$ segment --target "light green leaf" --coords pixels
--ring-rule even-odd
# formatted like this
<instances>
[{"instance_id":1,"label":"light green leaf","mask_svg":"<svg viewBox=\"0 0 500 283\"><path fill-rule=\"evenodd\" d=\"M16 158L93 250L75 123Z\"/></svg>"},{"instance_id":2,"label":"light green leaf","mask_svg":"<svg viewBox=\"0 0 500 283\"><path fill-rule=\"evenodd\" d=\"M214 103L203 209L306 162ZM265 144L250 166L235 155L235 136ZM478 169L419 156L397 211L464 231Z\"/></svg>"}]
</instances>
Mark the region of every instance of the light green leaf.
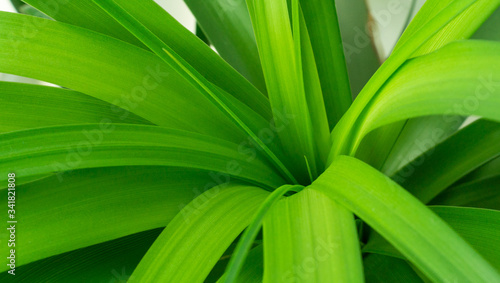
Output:
<instances>
[{"instance_id":1,"label":"light green leaf","mask_svg":"<svg viewBox=\"0 0 500 283\"><path fill-rule=\"evenodd\" d=\"M455 40L468 38L475 32L496 8L500 5L500 1L479 0L468 8L431 38L426 41L411 57L414 57L426 54L436 50L448 43ZM376 168L383 168L380 166L390 166L392 162L388 155L392 148L399 148L395 143L399 137L398 143L404 145L412 142L411 137L405 142L406 135L412 135L414 131L419 132L421 128L426 127L440 131L452 130L456 127L453 123L449 126L441 121L432 118L423 118L409 123L401 122L386 126L387 130L383 131L378 130L376 135L370 137L375 141L365 141L369 147L375 147L378 149L376 155L372 156L369 163L375 165ZM406 31L398 43L395 49L397 50L413 37L422 26L429 22L431 18L443 11L450 8L451 1L427 1Z\"/></svg>"},{"instance_id":2,"label":"light green leaf","mask_svg":"<svg viewBox=\"0 0 500 283\"><path fill-rule=\"evenodd\" d=\"M270 212L265 220L263 229L264 237L264 282L363 282L363 274L358 239L353 216L350 212L318 191L306 188L302 192L281 200Z\"/></svg>"},{"instance_id":3,"label":"light green leaf","mask_svg":"<svg viewBox=\"0 0 500 283\"><path fill-rule=\"evenodd\" d=\"M227 248L251 221L253 215L261 203L269 195L265 191L256 187L237 185L229 185L224 187L216 187L206 192L185 207L169 224L151 247L133 274L130 282L202 282Z\"/></svg>"},{"instance_id":4,"label":"light green leaf","mask_svg":"<svg viewBox=\"0 0 500 283\"><path fill-rule=\"evenodd\" d=\"M285 185L278 188L271 193L260 206L254 216L250 224L240 238L228 264L226 271L221 282L234 282L237 278L242 268L246 258L256 237L260 230L265 217L270 209L279 201L282 196L289 192L293 191L298 192L302 190L304 186L296 185Z\"/></svg>"},{"instance_id":5,"label":"light green leaf","mask_svg":"<svg viewBox=\"0 0 500 283\"><path fill-rule=\"evenodd\" d=\"M260 0L249 0L247 2L251 16L267 87L270 101L277 128L281 129L278 134L284 149L291 156L293 166L292 171L300 183L309 183L307 172L306 159L311 167L312 177L317 176L316 157L313 139L312 125L304 89L300 56L300 51L294 43L297 39L292 36L292 29L286 0L280 0L272 2ZM292 118L284 122L276 119L279 112L290 113Z\"/></svg>"},{"instance_id":6,"label":"light green leaf","mask_svg":"<svg viewBox=\"0 0 500 283\"><path fill-rule=\"evenodd\" d=\"M86 95L76 92L59 88L25 84L5 82L0 82L0 120L3 121L0 127L0 132L4 132L57 125L84 123L98 123L104 120L109 120L124 123L151 124L151 123L125 110L120 113L116 112L117 108L110 104ZM120 119L121 115L126 115L125 119Z\"/></svg>"},{"instance_id":7,"label":"light green leaf","mask_svg":"<svg viewBox=\"0 0 500 283\"><path fill-rule=\"evenodd\" d=\"M391 243L430 279L436 281L454 280L468 282L494 282L500 280L500 274L441 219L424 205L410 194L383 174L352 157L340 156L335 159L329 169L312 184L311 188L321 191L353 212Z\"/></svg>"},{"instance_id":8,"label":"light green leaf","mask_svg":"<svg viewBox=\"0 0 500 283\"><path fill-rule=\"evenodd\" d=\"M237 142L245 141L245 135L207 99L152 53L107 36L65 24L29 16L0 12L0 45L5 47L0 50L0 72L9 73L34 78L64 86L116 105L115 112L125 119L129 111L159 126L195 131ZM25 32L33 25L39 27L30 33ZM100 46L97 51L94 46Z\"/></svg>"},{"instance_id":9,"label":"light green leaf","mask_svg":"<svg viewBox=\"0 0 500 283\"><path fill-rule=\"evenodd\" d=\"M430 149L418 157L393 175L392 178L422 202L427 203L448 187L470 172L477 168L488 161L500 155L500 123L483 120L479 120L469 125L438 145Z\"/></svg>"},{"instance_id":10,"label":"light green leaf","mask_svg":"<svg viewBox=\"0 0 500 283\"><path fill-rule=\"evenodd\" d=\"M366 112L370 110L372 106L377 104L374 101L379 90L393 74L413 53L417 49L438 32L447 24L458 16L462 12L475 2L474 0L456 0L451 3L438 14L417 30L414 34L401 44L399 49L393 53L377 71L363 89L348 111L334 129L332 133L333 145L327 162L331 162L335 156L344 154L353 155L360 143L366 133L363 133L361 127L366 123L367 117ZM428 3L437 2L435 1L429 1Z\"/></svg>"},{"instance_id":11,"label":"light green leaf","mask_svg":"<svg viewBox=\"0 0 500 283\"><path fill-rule=\"evenodd\" d=\"M255 152L253 156L240 153L238 145L218 139L193 133L151 126L102 124L96 124L67 126L43 128L9 133L0 135L0 180L7 180L7 172L14 172L21 177L84 168L117 166L148 165L174 166L203 169L222 173L211 173L221 178L229 180L234 177L242 179L271 188L282 185L284 181L275 171L268 162Z\"/></svg>"},{"instance_id":12,"label":"light green leaf","mask_svg":"<svg viewBox=\"0 0 500 283\"><path fill-rule=\"evenodd\" d=\"M209 186L215 185L209 174L201 171L162 167L113 167L78 170L16 187L16 197L18 201L16 219L18 232L16 236L16 266L21 266L34 261L154 228L164 227L180 210L185 205ZM1 243L6 245L9 231L3 228L0 232ZM2 257L0 271L8 270L6 257ZM2 191L2 203L6 204L7 193ZM16 179L21 181L22 177L16 174ZM6 221L7 213L1 218Z\"/></svg>"},{"instance_id":13,"label":"light green leaf","mask_svg":"<svg viewBox=\"0 0 500 283\"><path fill-rule=\"evenodd\" d=\"M104 10L111 15L139 39L178 74L215 106L243 131L247 134L250 138L266 155L273 164L287 177L290 182L297 183L294 177L288 170L279 158L263 141L258 135L259 131L267 128L268 124L266 120L259 116L245 105L233 98L216 86L212 84L172 49L124 9L112 0L92 0L96 3Z\"/></svg>"},{"instance_id":14,"label":"light green leaf","mask_svg":"<svg viewBox=\"0 0 500 283\"><path fill-rule=\"evenodd\" d=\"M201 27L222 58L223 58L258 88L261 92L266 93L266 88L255 39L249 14L245 0L228 1L226 0L213 0L209 1L201 0L183 0L187 5L196 18L198 23Z\"/></svg>"},{"instance_id":15,"label":"light green leaf","mask_svg":"<svg viewBox=\"0 0 500 283\"><path fill-rule=\"evenodd\" d=\"M465 39L471 37L478 29L500 5L500 0L476 0L472 5L465 10L457 17L450 22L431 38L428 40L413 53L411 57L416 57L430 53L440 48L453 41ZM421 9L409 28L405 32L395 48L395 51L413 36L424 20L426 22L439 13L448 8L447 5L451 5L456 1L450 0L441 0L437 1L427 1Z\"/></svg>"},{"instance_id":16,"label":"light green leaf","mask_svg":"<svg viewBox=\"0 0 500 283\"><path fill-rule=\"evenodd\" d=\"M500 229L500 211L484 209L459 207L441 206L432 206L431 209L442 219L447 223L469 243L476 250L498 270L500 270L500 240L497 233ZM400 253L384 240L379 235L375 234L364 248L364 252L377 253L398 257L403 257ZM495 282L494 280L489 282Z\"/></svg>"},{"instance_id":17,"label":"light green leaf","mask_svg":"<svg viewBox=\"0 0 500 283\"><path fill-rule=\"evenodd\" d=\"M500 102L500 96L496 94L500 91L500 65L493 62L500 62L500 43L484 41L463 41L450 44L431 54L414 59L405 64L385 85L367 116L362 132L366 133L377 127L408 118L430 115L477 115L489 119L500 121L500 113L498 109Z\"/></svg>"},{"instance_id":18,"label":"light green leaf","mask_svg":"<svg viewBox=\"0 0 500 283\"><path fill-rule=\"evenodd\" d=\"M268 100L254 87L218 55L152 0L115 0L164 42L170 46L183 58L199 72L209 80L240 100L267 119L272 117ZM141 42L101 9L91 0L68 1L36 0L25 0L29 3L56 20L93 30L128 42L143 48L147 48Z\"/></svg>"}]
</instances>

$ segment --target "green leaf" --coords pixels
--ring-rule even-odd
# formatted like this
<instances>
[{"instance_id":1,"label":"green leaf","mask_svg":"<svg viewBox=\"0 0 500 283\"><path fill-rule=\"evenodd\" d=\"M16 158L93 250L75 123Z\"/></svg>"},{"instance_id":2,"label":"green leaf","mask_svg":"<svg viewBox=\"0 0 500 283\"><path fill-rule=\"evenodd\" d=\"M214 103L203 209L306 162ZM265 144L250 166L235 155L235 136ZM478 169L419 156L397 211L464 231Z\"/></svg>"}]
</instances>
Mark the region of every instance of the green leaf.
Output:
<instances>
[{"instance_id":1,"label":"green leaf","mask_svg":"<svg viewBox=\"0 0 500 283\"><path fill-rule=\"evenodd\" d=\"M476 181L488 178L494 177L498 175L499 175L500 169L500 156L490 161L479 168L475 170L460 180L457 184L468 182Z\"/></svg>"},{"instance_id":2,"label":"green leaf","mask_svg":"<svg viewBox=\"0 0 500 283\"><path fill-rule=\"evenodd\" d=\"M14 172L21 177L84 168L118 166L146 165L174 166L203 169L222 173L211 173L221 178L228 180L234 177L252 182L270 189L285 183L272 166L257 153L253 155L241 154L238 145L215 138L183 131L173 130L151 126L125 125L102 123L100 124L78 125L43 128L9 133L0 135L0 180L7 180L7 172Z\"/></svg>"},{"instance_id":3,"label":"green leaf","mask_svg":"<svg viewBox=\"0 0 500 283\"><path fill-rule=\"evenodd\" d=\"M157 125L173 128L194 131L238 142L245 140L245 135L207 99L152 53L107 36L65 24L29 16L1 12L0 17L0 45L5 47L0 50L0 72L9 73L38 79L66 87L86 94L118 106L112 109L125 120L129 111ZM34 25L38 28L29 33L25 31ZM100 46L97 51L94 46Z\"/></svg>"},{"instance_id":4,"label":"green leaf","mask_svg":"<svg viewBox=\"0 0 500 283\"><path fill-rule=\"evenodd\" d=\"M240 283L262 283L264 266L263 265L263 246L259 245L251 250L248 255L242 268L242 270L235 282Z\"/></svg>"},{"instance_id":5,"label":"green leaf","mask_svg":"<svg viewBox=\"0 0 500 283\"><path fill-rule=\"evenodd\" d=\"M363 273L358 238L353 216L349 211L311 187L311 189L305 189L301 192L290 197L283 199L273 208L265 219L263 230L264 236L264 282L363 282Z\"/></svg>"},{"instance_id":6,"label":"green leaf","mask_svg":"<svg viewBox=\"0 0 500 283\"><path fill-rule=\"evenodd\" d=\"M209 174L201 171L162 167L113 167L78 170L16 187L16 197L18 201L16 218L19 232L16 236L16 266L21 266L34 261L150 229L164 227L179 211L182 207L203 191L215 185ZM5 244L9 231L3 228L0 234L1 242ZM0 271L8 270L6 257L2 257ZM7 207L7 193L2 189L1 203ZM20 181L24 178L16 174L16 179ZM7 213L1 218L6 221Z\"/></svg>"},{"instance_id":7,"label":"green leaf","mask_svg":"<svg viewBox=\"0 0 500 283\"><path fill-rule=\"evenodd\" d=\"M227 248L249 223L260 204L269 195L265 191L256 187L237 185L230 185L223 187L216 187L206 192L185 207L169 224L151 247L134 272L130 282L202 282Z\"/></svg>"},{"instance_id":8,"label":"green leaf","mask_svg":"<svg viewBox=\"0 0 500 283\"><path fill-rule=\"evenodd\" d=\"M268 100L254 87L218 55L153 1L149 0L115 0L164 42L173 48L175 52L183 58L199 72L209 80L240 100L267 119L272 117ZM125 41L141 47L146 48L142 43L99 7L91 0L68 1L36 0L25 0L30 4L57 20L99 32Z\"/></svg>"},{"instance_id":9,"label":"green leaf","mask_svg":"<svg viewBox=\"0 0 500 283\"><path fill-rule=\"evenodd\" d=\"M434 206L430 208L468 242L476 250L498 270L500 270L500 240L498 237L498 232L500 229L500 211L484 209L459 207L441 206ZM385 241L379 235L375 235L364 248L364 252L379 253L396 257L403 257L390 244Z\"/></svg>"},{"instance_id":10,"label":"green leaf","mask_svg":"<svg viewBox=\"0 0 500 283\"><path fill-rule=\"evenodd\" d=\"M335 0L336 9L341 13L338 13L338 19L342 37L342 41L344 49L345 58L353 97L357 95L380 66L380 62L372 40L371 34L368 29L369 21L368 7L366 1ZM329 16L325 20L332 21ZM308 2L316 2L314 1L305 1Z\"/></svg>"},{"instance_id":11,"label":"green leaf","mask_svg":"<svg viewBox=\"0 0 500 283\"><path fill-rule=\"evenodd\" d=\"M428 203L431 205L438 205L461 206L483 208L500 210L500 170L496 176L477 180L452 186L444 191Z\"/></svg>"},{"instance_id":12,"label":"green leaf","mask_svg":"<svg viewBox=\"0 0 500 283\"><path fill-rule=\"evenodd\" d=\"M468 38L475 32L494 10L500 5L500 1L484 1L480 0L473 4L431 38L426 41L411 57L414 57L426 54L436 50L448 43L454 40ZM401 122L386 126L387 130L383 131L378 130L376 135L369 137L374 141L364 141L370 147L374 147L378 148L377 153L368 160L370 164L372 164L377 168L382 168L382 166L390 166L392 162L388 156L393 147L398 147L395 143L399 136L399 144L405 144L405 136L415 131L418 133L420 128L426 127L440 131L448 129L448 125L432 118L428 118L429 120L422 119L414 121L410 123ZM402 46L407 42L412 40L412 38L422 26L429 22L432 17L449 8L450 1L427 1L399 41L395 52L399 52L398 48ZM452 122L451 129L455 128ZM407 140L412 143L411 139Z\"/></svg>"},{"instance_id":13,"label":"green leaf","mask_svg":"<svg viewBox=\"0 0 500 283\"><path fill-rule=\"evenodd\" d=\"M307 103L312 124L315 145L317 149L317 165L321 173L324 170L326 159L331 146L329 124L324 101L320 80L309 33L302 13L300 13L300 44L303 73L303 77Z\"/></svg>"},{"instance_id":14,"label":"green leaf","mask_svg":"<svg viewBox=\"0 0 500 283\"><path fill-rule=\"evenodd\" d=\"M211 46L211 44L209 40L206 35L201 28L197 22L195 32L196 36L206 44L209 46Z\"/></svg>"},{"instance_id":15,"label":"green leaf","mask_svg":"<svg viewBox=\"0 0 500 283\"><path fill-rule=\"evenodd\" d=\"M398 283L402 282L415 283L423 283L424 281L419 277L408 263L401 259L377 254L370 254L363 259L363 263L366 280L367 283Z\"/></svg>"},{"instance_id":16,"label":"green leaf","mask_svg":"<svg viewBox=\"0 0 500 283\"><path fill-rule=\"evenodd\" d=\"M500 280L500 274L443 221L423 204L383 174L352 157L341 156L336 158L326 172L312 184L311 188L321 191L353 212L357 215L392 244L427 276L434 281L454 280L468 282L494 282Z\"/></svg>"},{"instance_id":17,"label":"green leaf","mask_svg":"<svg viewBox=\"0 0 500 283\"><path fill-rule=\"evenodd\" d=\"M474 39L493 40L500 41L500 31L498 28L498 26L500 22L500 8L497 8L490 17L475 33L472 37Z\"/></svg>"},{"instance_id":18,"label":"green leaf","mask_svg":"<svg viewBox=\"0 0 500 283\"><path fill-rule=\"evenodd\" d=\"M389 154L383 164L381 171L390 176L403 167L425 152L448 138L459 129L465 119L464 117L454 116L428 116L424 117L420 117L407 120L406 124L401 131Z\"/></svg>"},{"instance_id":19,"label":"green leaf","mask_svg":"<svg viewBox=\"0 0 500 283\"><path fill-rule=\"evenodd\" d=\"M293 191L297 192L302 190L304 186L294 185L284 185L273 191L259 207L249 226L242 235L228 264L222 282L234 282L237 278L244 264L246 258L256 237L260 230L265 217L270 209L279 201L282 196L289 192Z\"/></svg>"},{"instance_id":20,"label":"green leaf","mask_svg":"<svg viewBox=\"0 0 500 283\"><path fill-rule=\"evenodd\" d=\"M457 17L449 23L430 39L417 49L411 56L416 57L427 54L436 50L455 40L465 39L471 37L478 29L500 5L500 0L477 0L465 10ZM427 1L421 9L419 13L415 18L410 27L405 32L395 48L395 51L414 35L417 29L419 28L422 21L427 21L445 9L445 6L453 4L453 0L442 0L438 1Z\"/></svg>"},{"instance_id":21,"label":"green leaf","mask_svg":"<svg viewBox=\"0 0 500 283\"><path fill-rule=\"evenodd\" d=\"M331 129L337 123L352 103L351 91L349 83L349 76L347 70L346 63L340 30L337 16L337 12L334 1L323 1L314 0L310 1L301 1L301 5L304 12L304 16L310 36L316 62L323 92L326 110L328 115L329 122Z\"/></svg>"},{"instance_id":22,"label":"green leaf","mask_svg":"<svg viewBox=\"0 0 500 283\"><path fill-rule=\"evenodd\" d=\"M263 119L244 104L238 104L239 101L233 99L219 88L211 83L191 66L170 47L163 42L154 34L138 21L119 5L112 0L94 0L100 7L111 15L139 39L178 74L200 93L204 95L206 99L213 103L217 108L238 126L241 130L247 134L250 138L266 155L273 164L287 177L290 182L297 183L294 177L288 170L276 154L257 136L260 130L267 128L267 121Z\"/></svg>"},{"instance_id":23,"label":"green leaf","mask_svg":"<svg viewBox=\"0 0 500 283\"><path fill-rule=\"evenodd\" d=\"M201 0L183 0L187 5L196 18L199 24L222 58L223 58L258 88L262 93L266 93L266 88L255 39L249 14L245 0L230 1L224 0L213 0L209 1Z\"/></svg>"},{"instance_id":24,"label":"green leaf","mask_svg":"<svg viewBox=\"0 0 500 283\"><path fill-rule=\"evenodd\" d=\"M496 94L500 91L500 64L496 64L500 59L499 53L500 43L484 41L463 41L450 44L431 54L413 59L403 66L386 84L379 94L374 107L366 114L367 119L361 132L366 133L377 127L409 118L430 115L475 115L500 122L500 113L498 109L500 102L500 96Z\"/></svg>"},{"instance_id":25,"label":"green leaf","mask_svg":"<svg viewBox=\"0 0 500 283\"><path fill-rule=\"evenodd\" d=\"M305 156L309 163L314 178L318 174L313 136L312 124L308 108L303 82L302 71L301 52L294 40L300 42L297 38L300 32L292 36L292 29L286 0L280 0L272 2L260 0L248 0L248 5L256 38L271 105L277 128L281 129L278 134L284 149L291 157L293 166L291 170L301 183L308 183L306 162L303 157ZM277 111L289 113L294 118L284 122L277 120ZM296 24L295 30L300 31Z\"/></svg>"},{"instance_id":26,"label":"green leaf","mask_svg":"<svg viewBox=\"0 0 500 283\"><path fill-rule=\"evenodd\" d=\"M392 178L422 202L427 203L459 179L488 161L500 155L500 123L483 120L479 120L464 128L446 140L417 157L411 162L393 175Z\"/></svg>"},{"instance_id":27,"label":"green leaf","mask_svg":"<svg viewBox=\"0 0 500 283\"><path fill-rule=\"evenodd\" d=\"M353 104L333 130L332 134L332 138L334 142L327 162L331 162L335 156L345 154L353 156L365 134L361 129L367 120L366 112L370 110L372 105L377 105L374 101L379 90L391 76L413 53L417 49L437 33L447 24L454 19L474 2L474 0L456 0L451 3L438 14L421 27L404 42L398 50L393 53L377 71L363 89ZM432 3L438 1L429 1L428 4ZM416 24L412 23L409 28Z\"/></svg>"},{"instance_id":28,"label":"green leaf","mask_svg":"<svg viewBox=\"0 0 500 283\"><path fill-rule=\"evenodd\" d=\"M110 104L81 93L59 88L25 84L5 82L0 82L0 118L3 122L0 126L0 132L6 132L34 128L59 125L70 124L97 123L110 120L123 123L136 124L151 124L151 123L125 110L118 114L115 107ZM122 115L126 116L125 119L119 119Z\"/></svg>"},{"instance_id":29,"label":"green leaf","mask_svg":"<svg viewBox=\"0 0 500 283\"><path fill-rule=\"evenodd\" d=\"M137 265L148 249L163 229L159 228L134 234L110 241L72 251L28 264L16 268L15 282L62 282L84 283L91 282L117 282L121 283L127 280ZM0 274L0 279L3 283L12 281L12 275L6 272Z\"/></svg>"}]
</instances>

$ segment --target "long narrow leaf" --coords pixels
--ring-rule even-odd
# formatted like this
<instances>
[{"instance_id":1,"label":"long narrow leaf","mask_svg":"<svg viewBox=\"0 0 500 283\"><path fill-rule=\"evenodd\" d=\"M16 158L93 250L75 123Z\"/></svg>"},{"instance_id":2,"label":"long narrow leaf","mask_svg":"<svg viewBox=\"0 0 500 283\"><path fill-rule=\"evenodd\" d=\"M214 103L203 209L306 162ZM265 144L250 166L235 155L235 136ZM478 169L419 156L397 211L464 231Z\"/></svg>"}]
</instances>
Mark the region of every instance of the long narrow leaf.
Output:
<instances>
[{"instance_id":1,"label":"long narrow leaf","mask_svg":"<svg viewBox=\"0 0 500 283\"><path fill-rule=\"evenodd\" d=\"M441 219L423 204L383 174L363 163L351 157L341 156L334 160L331 167L311 185L311 189L319 190L346 207L356 214L391 243L426 275L432 280L437 281L453 280L469 282L494 282L500 280L500 274Z\"/></svg>"},{"instance_id":2,"label":"long narrow leaf","mask_svg":"<svg viewBox=\"0 0 500 283\"><path fill-rule=\"evenodd\" d=\"M222 179L227 180L234 177L244 179L257 184L272 188L282 185L284 181L270 164L258 154L253 158L238 151L238 145L218 139L183 131L172 130L151 126L102 124L96 124L67 126L43 128L9 133L0 135L0 180L7 180L7 172L15 172L20 176L29 176L85 168L117 166L146 165L174 166L203 169L220 173L212 173Z\"/></svg>"},{"instance_id":3,"label":"long narrow leaf","mask_svg":"<svg viewBox=\"0 0 500 283\"><path fill-rule=\"evenodd\" d=\"M269 195L265 191L255 187L236 185L230 185L223 187L215 187L200 196L187 206L173 219L154 243L133 274L130 282L202 282L225 250L250 222L253 215L261 203Z\"/></svg>"},{"instance_id":4,"label":"long narrow leaf","mask_svg":"<svg viewBox=\"0 0 500 283\"><path fill-rule=\"evenodd\" d=\"M59 88L6 82L0 82L0 120L4 122L0 126L0 132L4 132L34 128L68 124L85 123L98 123L102 121L116 121L117 123L140 124L151 124L151 123L123 109L122 113L116 112L117 108L110 104L86 95L76 92ZM119 119L122 115L127 116L123 119Z\"/></svg>"},{"instance_id":5,"label":"long narrow leaf","mask_svg":"<svg viewBox=\"0 0 500 283\"><path fill-rule=\"evenodd\" d=\"M431 209L440 217L445 221L471 245L476 250L498 270L500 269L500 240L498 236L498 232L500 228L500 211L483 209L459 207L439 206L432 206ZM375 234L364 248L364 252L376 253L388 255L395 257L403 257L394 248L377 234Z\"/></svg>"},{"instance_id":6,"label":"long narrow leaf","mask_svg":"<svg viewBox=\"0 0 500 283\"><path fill-rule=\"evenodd\" d=\"M455 134L443 142L417 157L406 166L401 169L392 176L394 180L423 202L427 203L448 187L470 172L487 162L500 155L500 123L482 120L478 120Z\"/></svg>"},{"instance_id":7,"label":"long narrow leaf","mask_svg":"<svg viewBox=\"0 0 500 283\"><path fill-rule=\"evenodd\" d=\"M221 91L198 72L181 57L169 46L166 44L119 5L112 0L92 0L112 16L147 46L159 57L192 86L205 96L207 100L211 101L219 110L229 118L257 144L260 149L264 151L269 160L276 165L283 175L287 177L289 181L296 183L294 176L290 173L288 169L276 155L257 135L259 130L264 128L241 119L247 117L235 114L238 111L244 111L247 113L253 113L250 109L245 110L243 105L236 109L234 102L232 104L229 97L224 95Z\"/></svg>"},{"instance_id":8,"label":"long narrow leaf","mask_svg":"<svg viewBox=\"0 0 500 283\"><path fill-rule=\"evenodd\" d=\"M67 172L61 176L55 176L36 182L16 187L16 197L22 201L23 211L16 214L17 227L23 232L16 235L16 266L20 266L52 256L147 230L166 226L179 210L214 182L207 172L175 168L147 167L115 167L78 170ZM6 257L2 257L0 271L8 270ZM0 234L1 239L7 239L9 231L3 228ZM2 190L2 203L8 194ZM22 175L16 175L17 179L22 180ZM6 220L7 215L3 215L2 220Z\"/></svg>"},{"instance_id":9,"label":"long narrow leaf","mask_svg":"<svg viewBox=\"0 0 500 283\"><path fill-rule=\"evenodd\" d=\"M386 84L379 94L375 105L367 115L367 119L362 131L366 133L377 127L408 118L430 115L475 115L500 122L500 113L498 109L500 102L500 63L499 51L500 43L484 41L463 41L450 44L431 54L414 59L405 64Z\"/></svg>"},{"instance_id":10,"label":"long narrow leaf","mask_svg":"<svg viewBox=\"0 0 500 283\"><path fill-rule=\"evenodd\" d=\"M373 104L373 98L376 97L378 90L383 86L386 81L413 53L417 49L466 9L476 1L472 0L458 0L451 3L442 11L417 30L408 40L401 44L401 48L397 52L395 51L377 71L363 89L354 102L352 106L346 114L333 130L332 137L334 142L329 157L329 162L331 162L335 156L343 154L354 155L355 152L364 135L361 129L367 116L364 112L368 111Z\"/></svg>"},{"instance_id":11,"label":"long narrow leaf","mask_svg":"<svg viewBox=\"0 0 500 283\"><path fill-rule=\"evenodd\" d=\"M226 283L235 282L243 266L246 257L250 250L251 246L255 239L269 210L279 201L282 196L291 191L297 192L302 190L303 186L284 185L272 192L266 199L258 209L249 226L242 235L227 267L227 270L222 281Z\"/></svg>"},{"instance_id":12,"label":"long narrow leaf","mask_svg":"<svg viewBox=\"0 0 500 283\"><path fill-rule=\"evenodd\" d=\"M240 143L246 139L245 135L207 99L178 75L166 64L150 52L101 34L54 21L16 14L0 12L0 45L5 47L0 50L0 72L15 74L53 83L97 98L117 106L113 110L122 119L126 119L129 111L159 126L199 132ZM38 28L27 36L23 36L30 27L36 24Z\"/></svg>"},{"instance_id":13,"label":"long narrow leaf","mask_svg":"<svg viewBox=\"0 0 500 283\"><path fill-rule=\"evenodd\" d=\"M273 109L273 114L276 118L279 112L290 113L293 118L285 122L277 121L276 126L282 129L278 134L285 151L292 157L293 169L291 169L302 183L307 183L309 179L307 173L306 157L311 168L313 176L317 176L316 159L311 120L306 99L300 65L303 63L296 58L300 51L294 44L294 36L292 36L292 28L286 0L271 1L255 0L247 1L254 29L271 105Z\"/></svg>"},{"instance_id":14,"label":"long narrow leaf","mask_svg":"<svg viewBox=\"0 0 500 283\"><path fill-rule=\"evenodd\" d=\"M272 117L269 103L265 97L218 55L152 0L117 0L119 4L129 12L172 48L199 72L212 82L240 100L267 119ZM134 36L100 8L91 0L67 1L37 0L25 0L30 4L58 21L68 23L111 36L136 45L142 48L147 48Z\"/></svg>"},{"instance_id":15,"label":"long narrow leaf","mask_svg":"<svg viewBox=\"0 0 500 283\"><path fill-rule=\"evenodd\" d=\"M331 128L337 123L352 103L351 91L340 30L337 15L337 11L335 5L335 1L324 1L313 0L301 2L307 27L309 31L320 78L324 97L325 104Z\"/></svg>"},{"instance_id":16,"label":"long narrow leaf","mask_svg":"<svg viewBox=\"0 0 500 283\"><path fill-rule=\"evenodd\" d=\"M274 207L266 218L263 229L264 237L264 282L363 282L363 275L358 238L355 227L353 215L343 207L320 192L307 188L300 193L282 200Z\"/></svg>"},{"instance_id":17,"label":"long narrow leaf","mask_svg":"<svg viewBox=\"0 0 500 283\"><path fill-rule=\"evenodd\" d=\"M200 0L183 0L195 16L198 23L201 27L222 58L223 58L258 88L263 93L267 93L261 65L260 62L256 43L248 10L244 0L228 2L224 0L214 0L210 1Z\"/></svg>"}]
</instances>

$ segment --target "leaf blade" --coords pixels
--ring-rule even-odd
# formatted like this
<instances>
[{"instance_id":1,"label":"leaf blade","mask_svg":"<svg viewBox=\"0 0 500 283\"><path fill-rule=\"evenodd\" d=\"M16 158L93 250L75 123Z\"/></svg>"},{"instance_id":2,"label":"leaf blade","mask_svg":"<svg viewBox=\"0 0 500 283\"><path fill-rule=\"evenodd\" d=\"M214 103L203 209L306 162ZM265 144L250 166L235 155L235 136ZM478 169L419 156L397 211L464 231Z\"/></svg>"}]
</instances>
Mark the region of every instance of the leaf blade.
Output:
<instances>
[{"instance_id":1,"label":"leaf blade","mask_svg":"<svg viewBox=\"0 0 500 283\"><path fill-rule=\"evenodd\" d=\"M500 274L474 250L443 221L416 199L383 174L363 163L351 157L341 156L336 158L331 167L319 178L313 183L312 187L326 194L355 213L390 242L426 275L432 280L457 280L481 282L488 282L500 280ZM364 175L363 179L359 178L359 174Z\"/></svg>"}]
</instances>

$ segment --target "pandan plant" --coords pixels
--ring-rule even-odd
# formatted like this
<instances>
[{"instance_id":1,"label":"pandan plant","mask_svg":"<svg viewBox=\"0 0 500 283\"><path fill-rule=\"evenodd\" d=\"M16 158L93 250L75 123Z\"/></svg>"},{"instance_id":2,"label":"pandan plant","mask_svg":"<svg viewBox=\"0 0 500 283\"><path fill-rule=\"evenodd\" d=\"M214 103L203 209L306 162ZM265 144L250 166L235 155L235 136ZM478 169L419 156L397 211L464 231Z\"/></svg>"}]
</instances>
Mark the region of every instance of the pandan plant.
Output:
<instances>
[{"instance_id":1,"label":"pandan plant","mask_svg":"<svg viewBox=\"0 0 500 283\"><path fill-rule=\"evenodd\" d=\"M45 17L0 12L0 72L51 82L52 86L0 82L0 173L5 225L1 230L1 282L439 282L500 282L500 67L499 0L428 0L404 31L389 57L380 65L373 46L376 41L366 23L377 18L368 17L364 1L302 0L185 0L198 20L198 38L151 0L23 0ZM390 16L392 4L388 2L388 10L377 12Z\"/></svg>"}]
</instances>

